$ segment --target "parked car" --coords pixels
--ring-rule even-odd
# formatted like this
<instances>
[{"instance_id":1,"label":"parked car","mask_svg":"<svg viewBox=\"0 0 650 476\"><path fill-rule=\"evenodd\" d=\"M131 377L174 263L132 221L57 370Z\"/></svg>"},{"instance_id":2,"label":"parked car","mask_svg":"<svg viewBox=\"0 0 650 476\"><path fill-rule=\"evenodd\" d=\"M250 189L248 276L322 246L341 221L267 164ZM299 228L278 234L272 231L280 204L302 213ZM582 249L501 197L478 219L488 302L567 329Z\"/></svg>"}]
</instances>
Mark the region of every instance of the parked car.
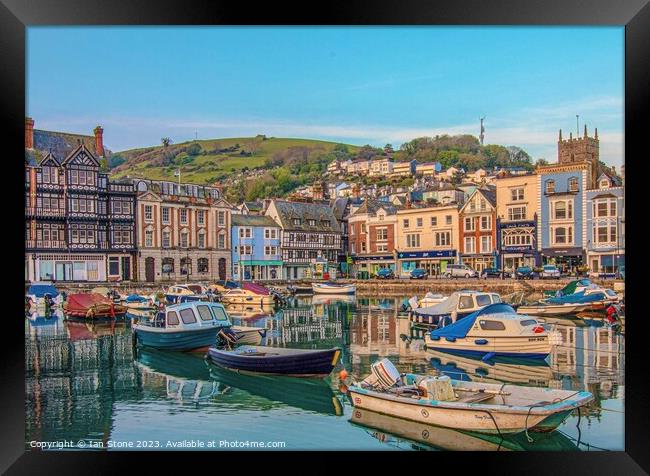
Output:
<instances>
[{"instance_id":1,"label":"parked car","mask_svg":"<svg viewBox=\"0 0 650 476\"><path fill-rule=\"evenodd\" d=\"M492 267L490 268L486 268L482 270L480 274L480 278L486 279L489 278L500 278L503 276L504 278L509 277L510 274L501 270L497 268Z\"/></svg>"},{"instance_id":2,"label":"parked car","mask_svg":"<svg viewBox=\"0 0 650 476\"><path fill-rule=\"evenodd\" d=\"M378 270L376 275L377 279L394 279L395 277L394 271L390 268L383 268Z\"/></svg>"},{"instance_id":3,"label":"parked car","mask_svg":"<svg viewBox=\"0 0 650 476\"><path fill-rule=\"evenodd\" d=\"M560 279L561 275L560 271L556 266L552 265L544 265L540 274L540 278L543 279L549 278L550 279Z\"/></svg>"},{"instance_id":4,"label":"parked car","mask_svg":"<svg viewBox=\"0 0 650 476\"><path fill-rule=\"evenodd\" d=\"M426 270L422 268L416 268L411 271L410 275L410 279L426 279L426 278L428 274Z\"/></svg>"},{"instance_id":5,"label":"parked car","mask_svg":"<svg viewBox=\"0 0 650 476\"><path fill-rule=\"evenodd\" d=\"M479 276L477 272L468 266L463 264L451 264L447 266L444 276L448 278L461 278L459 277L470 278L477 277Z\"/></svg>"},{"instance_id":6,"label":"parked car","mask_svg":"<svg viewBox=\"0 0 650 476\"><path fill-rule=\"evenodd\" d=\"M538 277L536 272L529 266L521 266L523 267L518 267L515 271L515 278L518 279L534 279Z\"/></svg>"},{"instance_id":7,"label":"parked car","mask_svg":"<svg viewBox=\"0 0 650 476\"><path fill-rule=\"evenodd\" d=\"M620 265L618 269L618 273L619 279L621 279L625 280L625 267L624 265Z\"/></svg>"}]
</instances>

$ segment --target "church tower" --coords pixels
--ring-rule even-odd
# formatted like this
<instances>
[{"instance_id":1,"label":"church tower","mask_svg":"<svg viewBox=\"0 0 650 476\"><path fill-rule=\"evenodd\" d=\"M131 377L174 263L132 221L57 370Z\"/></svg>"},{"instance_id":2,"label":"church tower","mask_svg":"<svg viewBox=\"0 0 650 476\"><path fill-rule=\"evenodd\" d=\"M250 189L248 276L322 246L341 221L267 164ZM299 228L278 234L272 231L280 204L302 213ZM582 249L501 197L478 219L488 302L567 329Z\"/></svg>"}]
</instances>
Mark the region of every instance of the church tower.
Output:
<instances>
[{"instance_id":1,"label":"church tower","mask_svg":"<svg viewBox=\"0 0 650 476\"><path fill-rule=\"evenodd\" d=\"M574 138L571 132L568 139L563 140L561 130L559 131L558 150L558 164L565 164L584 163L586 162L591 164L592 178L594 184L600 169L599 160L599 142L597 128L595 130L594 137L588 137L587 127L585 124L583 137L578 137Z\"/></svg>"}]
</instances>

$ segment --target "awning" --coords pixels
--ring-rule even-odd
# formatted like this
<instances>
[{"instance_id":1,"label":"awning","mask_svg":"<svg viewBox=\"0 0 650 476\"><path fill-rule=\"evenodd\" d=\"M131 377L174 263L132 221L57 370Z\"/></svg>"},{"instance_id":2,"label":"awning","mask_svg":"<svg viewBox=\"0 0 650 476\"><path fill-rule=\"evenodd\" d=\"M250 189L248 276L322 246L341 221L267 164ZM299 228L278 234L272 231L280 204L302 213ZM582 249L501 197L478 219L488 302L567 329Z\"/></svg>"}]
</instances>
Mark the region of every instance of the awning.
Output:
<instances>
[{"instance_id":1,"label":"awning","mask_svg":"<svg viewBox=\"0 0 650 476\"><path fill-rule=\"evenodd\" d=\"M542 249L542 255L550 257L571 256L583 256L583 249L579 247L569 247L567 248L552 248Z\"/></svg>"},{"instance_id":2,"label":"awning","mask_svg":"<svg viewBox=\"0 0 650 476\"><path fill-rule=\"evenodd\" d=\"M264 260L242 260L237 263L240 263L244 266L280 266L284 263L282 261Z\"/></svg>"}]
</instances>

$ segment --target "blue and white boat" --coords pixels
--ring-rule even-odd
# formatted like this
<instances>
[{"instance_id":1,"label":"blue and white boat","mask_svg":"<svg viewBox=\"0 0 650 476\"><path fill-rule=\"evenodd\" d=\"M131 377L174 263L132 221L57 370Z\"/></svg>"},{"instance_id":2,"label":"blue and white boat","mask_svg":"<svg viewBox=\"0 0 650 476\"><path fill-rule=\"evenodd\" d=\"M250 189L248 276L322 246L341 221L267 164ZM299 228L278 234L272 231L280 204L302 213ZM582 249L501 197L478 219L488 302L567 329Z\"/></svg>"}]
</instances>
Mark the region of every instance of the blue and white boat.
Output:
<instances>
[{"instance_id":1,"label":"blue and white boat","mask_svg":"<svg viewBox=\"0 0 650 476\"><path fill-rule=\"evenodd\" d=\"M490 305L452 324L431 331L429 335L425 337L425 344L427 349L458 355L472 356L485 359L490 359L496 357L515 357L531 359L545 359L551 351L554 344L560 343L561 336L557 333L550 333L534 318L518 315L510 305L502 303Z\"/></svg>"},{"instance_id":2,"label":"blue and white boat","mask_svg":"<svg viewBox=\"0 0 650 476\"><path fill-rule=\"evenodd\" d=\"M152 297L147 298L147 297L135 294L131 294L126 297L123 301L125 306L130 310L151 310L155 309Z\"/></svg>"},{"instance_id":3,"label":"blue and white boat","mask_svg":"<svg viewBox=\"0 0 650 476\"><path fill-rule=\"evenodd\" d=\"M186 351L202 349L215 345L219 331L232 325L223 306L218 303L194 301L167 306L165 310L157 313L153 319L140 321L132 326L135 337L138 345L164 350L179 351Z\"/></svg>"},{"instance_id":4,"label":"blue and white boat","mask_svg":"<svg viewBox=\"0 0 650 476\"><path fill-rule=\"evenodd\" d=\"M601 289L593 289L591 290L584 290L580 292L562 296L541 300L534 304L519 306L517 312L521 314L542 315L558 315L573 314L589 310L593 310L604 309L606 303L610 303L614 297L607 294L607 290Z\"/></svg>"},{"instance_id":5,"label":"blue and white boat","mask_svg":"<svg viewBox=\"0 0 650 476\"><path fill-rule=\"evenodd\" d=\"M410 315L410 321L417 325L434 328L442 324L454 322L467 316L489 305L502 302L499 294L469 290L464 290L453 293L447 298L441 302L432 306L424 307L418 307L417 299L413 298L409 301L412 308Z\"/></svg>"},{"instance_id":6,"label":"blue and white boat","mask_svg":"<svg viewBox=\"0 0 650 476\"><path fill-rule=\"evenodd\" d=\"M185 284L183 285L174 285L169 287L165 292L165 297L167 304L174 304L186 302L203 301L210 301L210 295L206 293L207 290L200 285L196 284Z\"/></svg>"},{"instance_id":7,"label":"blue and white boat","mask_svg":"<svg viewBox=\"0 0 650 476\"><path fill-rule=\"evenodd\" d=\"M45 295L49 296L53 301L55 305L61 305L63 300L61 294L53 284L49 282L33 282L27 290L26 297L30 299L33 306L42 307L45 305Z\"/></svg>"}]
</instances>

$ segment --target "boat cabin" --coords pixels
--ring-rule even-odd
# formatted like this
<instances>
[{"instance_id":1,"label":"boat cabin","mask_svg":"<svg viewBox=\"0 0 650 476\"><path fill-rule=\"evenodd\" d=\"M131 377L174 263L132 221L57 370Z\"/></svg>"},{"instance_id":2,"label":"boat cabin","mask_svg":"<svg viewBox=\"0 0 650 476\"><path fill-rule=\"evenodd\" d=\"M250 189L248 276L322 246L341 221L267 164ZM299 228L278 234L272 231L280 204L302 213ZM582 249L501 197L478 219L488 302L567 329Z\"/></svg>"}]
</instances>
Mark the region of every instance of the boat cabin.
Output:
<instances>
[{"instance_id":1,"label":"boat cabin","mask_svg":"<svg viewBox=\"0 0 650 476\"><path fill-rule=\"evenodd\" d=\"M141 323L152 327L181 330L190 330L213 327L230 327L231 323L224 307L218 303L195 301L197 302L188 302L167 306L165 310L157 313L155 317L148 323Z\"/></svg>"}]
</instances>

